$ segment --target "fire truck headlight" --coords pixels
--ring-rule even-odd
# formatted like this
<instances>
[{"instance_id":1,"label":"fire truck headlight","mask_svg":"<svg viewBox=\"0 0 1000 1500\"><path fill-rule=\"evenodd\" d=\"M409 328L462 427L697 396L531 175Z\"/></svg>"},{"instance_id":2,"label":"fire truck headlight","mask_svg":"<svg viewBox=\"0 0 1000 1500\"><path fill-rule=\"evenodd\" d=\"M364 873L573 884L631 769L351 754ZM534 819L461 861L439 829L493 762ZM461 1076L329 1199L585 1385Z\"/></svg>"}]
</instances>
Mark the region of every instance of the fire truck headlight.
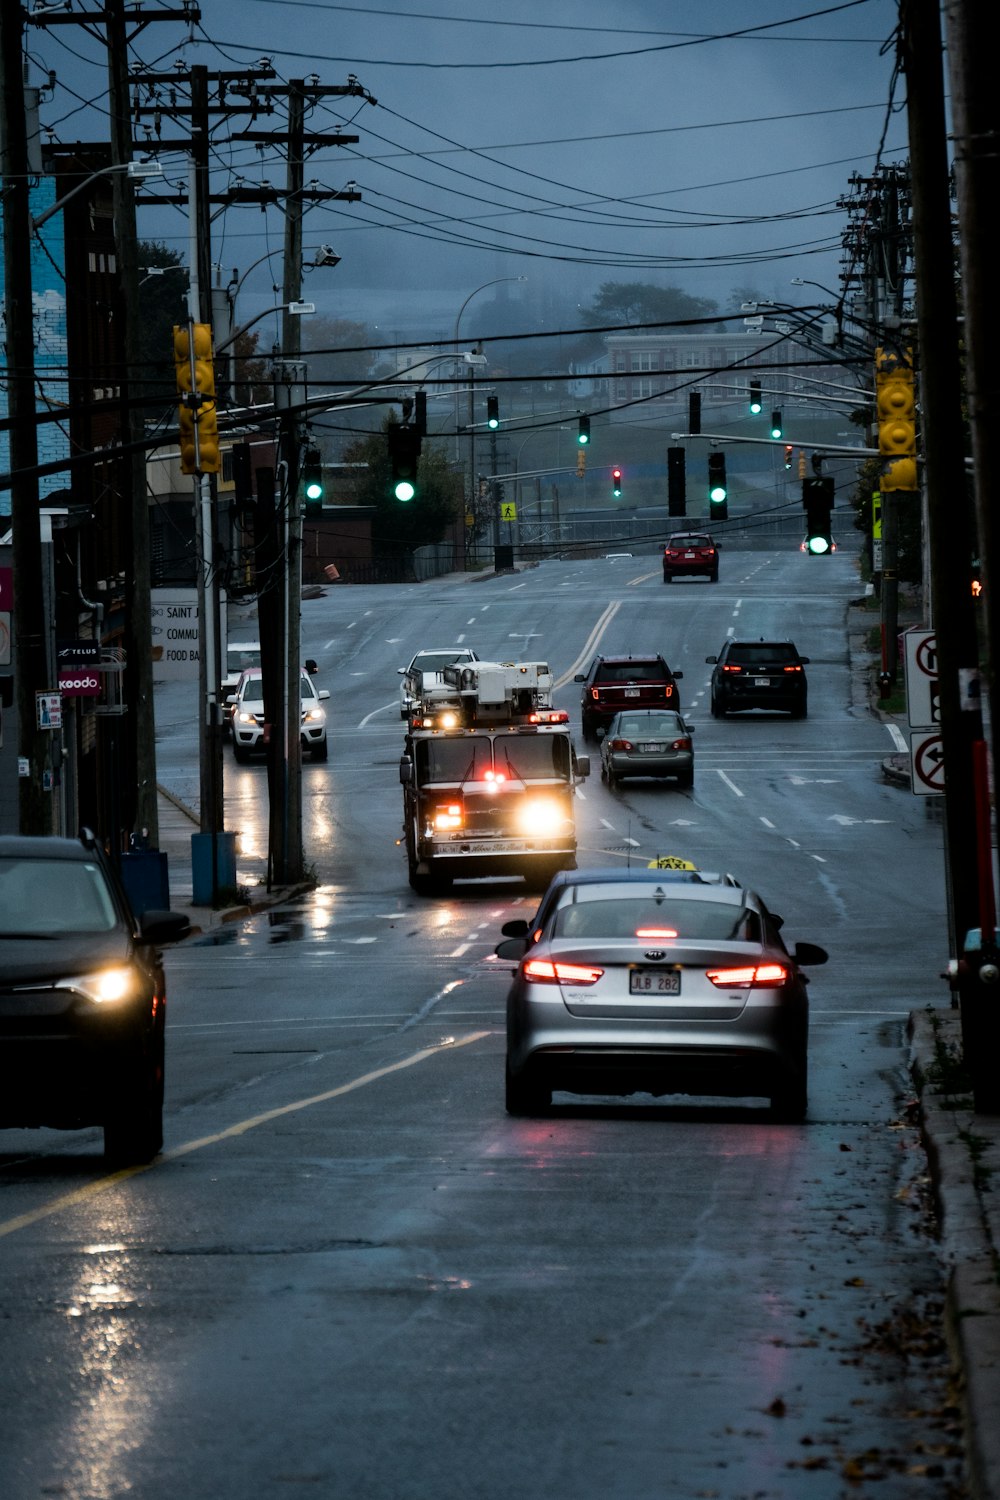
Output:
<instances>
[{"instance_id":1,"label":"fire truck headlight","mask_svg":"<svg viewBox=\"0 0 1000 1500\"><path fill-rule=\"evenodd\" d=\"M453 711L448 710L443 712L438 722L438 726L444 729L452 729L458 726L458 715Z\"/></svg>"},{"instance_id":2,"label":"fire truck headlight","mask_svg":"<svg viewBox=\"0 0 1000 1500\"><path fill-rule=\"evenodd\" d=\"M433 826L436 831L452 831L461 829L463 825L463 819L462 808L460 804L449 804L436 807L433 818Z\"/></svg>"},{"instance_id":3,"label":"fire truck headlight","mask_svg":"<svg viewBox=\"0 0 1000 1500\"><path fill-rule=\"evenodd\" d=\"M520 821L522 833L529 835L549 835L559 832L567 822L565 808L554 798L540 797L527 802L521 812Z\"/></svg>"}]
</instances>

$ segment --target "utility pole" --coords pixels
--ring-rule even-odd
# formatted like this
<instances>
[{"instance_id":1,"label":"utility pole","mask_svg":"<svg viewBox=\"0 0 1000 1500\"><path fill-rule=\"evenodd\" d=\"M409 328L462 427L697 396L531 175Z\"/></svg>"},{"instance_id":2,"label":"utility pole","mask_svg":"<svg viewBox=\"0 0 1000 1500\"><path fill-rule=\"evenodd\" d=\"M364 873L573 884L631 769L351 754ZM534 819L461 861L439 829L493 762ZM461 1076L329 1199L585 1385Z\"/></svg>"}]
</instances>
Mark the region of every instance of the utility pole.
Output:
<instances>
[{"instance_id":1,"label":"utility pole","mask_svg":"<svg viewBox=\"0 0 1000 1500\"><path fill-rule=\"evenodd\" d=\"M5 150L2 170L7 374L9 429L14 606L13 610L19 767L19 829L22 834L41 835L54 832L54 797L44 784L51 780L50 733L36 726L36 693L53 687L47 680L38 479L36 471L38 459L34 385L34 325L29 247L31 234L28 150L23 81L23 11L19 0L0 0L0 106L3 118Z\"/></svg>"}]
</instances>

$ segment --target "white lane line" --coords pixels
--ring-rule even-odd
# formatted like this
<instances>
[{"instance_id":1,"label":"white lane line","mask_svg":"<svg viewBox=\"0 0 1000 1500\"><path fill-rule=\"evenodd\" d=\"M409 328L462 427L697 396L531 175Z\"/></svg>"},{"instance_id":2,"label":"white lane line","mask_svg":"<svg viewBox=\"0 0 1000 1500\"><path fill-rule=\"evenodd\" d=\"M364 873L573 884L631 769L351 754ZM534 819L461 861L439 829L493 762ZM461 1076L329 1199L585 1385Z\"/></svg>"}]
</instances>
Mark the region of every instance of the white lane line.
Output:
<instances>
[{"instance_id":1,"label":"white lane line","mask_svg":"<svg viewBox=\"0 0 1000 1500\"><path fill-rule=\"evenodd\" d=\"M614 826L611 822L604 818L601 818L600 821L603 826L610 831L615 832Z\"/></svg>"},{"instance_id":2,"label":"white lane line","mask_svg":"<svg viewBox=\"0 0 1000 1500\"><path fill-rule=\"evenodd\" d=\"M736 796L743 798L745 794L741 791L723 770L718 769L717 774Z\"/></svg>"},{"instance_id":3,"label":"white lane line","mask_svg":"<svg viewBox=\"0 0 1000 1500\"><path fill-rule=\"evenodd\" d=\"M908 745L901 731L897 725L893 723L886 723L886 727L896 747L897 751L905 753L908 749Z\"/></svg>"},{"instance_id":4,"label":"white lane line","mask_svg":"<svg viewBox=\"0 0 1000 1500\"><path fill-rule=\"evenodd\" d=\"M475 617L471 617L467 622L467 625L471 625L475 623Z\"/></svg>"},{"instance_id":5,"label":"white lane line","mask_svg":"<svg viewBox=\"0 0 1000 1500\"><path fill-rule=\"evenodd\" d=\"M394 700L372 711L361 720L358 727L362 728L368 725L369 721L377 715L386 711L394 706L398 708L398 700Z\"/></svg>"},{"instance_id":6,"label":"white lane line","mask_svg":"<svg viewBox=\"0 0 1000 1500\"><path fill-rule=\"evenodd\" d=\"M526 581L522 581L522 582L516 585L512 586L508 588L508 592L516 591L525 587L526 585Z\"/></svg>"},{"instance_id":7,"label":"white lane line","mask_svg":"<svg viewBox=\"0 0 1000 1500\"><path fill-rule=\"evenodd\" d=\"M465 637L463 632L456 637L456 641L459 645L463 643Z\"/></svg>"},{"instance_id":8,"label":"white lane line","mask_svg":"<svg viewBox=\"0 0 1000 1500\"><path fill-rule=\"evenodd\" d=\"M817 861L823 863L827 862L823 857L816 854L809 856Z\"/></svg>"},{"instance_id":9,"label":"white lane line","mask_svg":"<svg viewBox=\"0 0 1000 1500\"><path fill-rule=\"evenodd\" d=\"M472 945L468 942L460 945L450 953L448 955L449 958L459 958L465 955Z\"/></svg>"},{"instance_id":10,"label":"white lane line","mask_svg":"<svg viewBox=\"0 0 1000 1500\"><path fill-rule=\"evenodd\" d=\"M787 837L786 841L790 843L793 847L797 848L801 848L801 844L793 838Z\"/></svg>"},{"instance_id":11,"label":"white lane line","mask_svg":"<svg viewBox=\"0 0 1000 1500\"><path fill-rule=\"evenodd\" d=\"M375 936L366 936L355 938L342 938L339 940L352 945L362 945L375 943L377 940Z\"/></svg>"},{"instance_id":12,"label":"white lane line","mask_svg":"<svg viewBox=\"0 0 1000 1500\"><path fill-rule=\"evenodd\" d=\"M765 826L769 828L774 829L776 825L775 825L766 817L760 814L760 820Z\"/></svg>"},{"instance_id":13,"label":"white lane line","mask_svg":"<svg viewBox=\"0 0 1000 1500\"><path fill-rule=\"evenodd\" d=\"M638 848L640 842L630 837L626 837L624 842L630 846Z\"/></svg>"}]
</instances>

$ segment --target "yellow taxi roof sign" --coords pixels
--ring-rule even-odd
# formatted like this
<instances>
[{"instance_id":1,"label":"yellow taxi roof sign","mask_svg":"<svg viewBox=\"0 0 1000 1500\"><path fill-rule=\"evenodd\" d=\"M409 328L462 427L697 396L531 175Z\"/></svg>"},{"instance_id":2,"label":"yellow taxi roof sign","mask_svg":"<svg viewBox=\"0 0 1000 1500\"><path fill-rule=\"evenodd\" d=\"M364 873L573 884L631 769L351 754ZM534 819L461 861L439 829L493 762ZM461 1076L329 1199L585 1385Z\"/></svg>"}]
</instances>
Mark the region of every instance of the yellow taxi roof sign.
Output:
<instances>
[{"instance_id":1,"label":"yellow taxi roof sign","mask_svg":"<svg viewBox=\"0 0 1000 1500\"><path fill-rule=\"evenodd\" d=\"M653 869L696 870L698 866L683 857L671 855L661 855L649 862L647 867Z\"/></svg>"}]
</instances>

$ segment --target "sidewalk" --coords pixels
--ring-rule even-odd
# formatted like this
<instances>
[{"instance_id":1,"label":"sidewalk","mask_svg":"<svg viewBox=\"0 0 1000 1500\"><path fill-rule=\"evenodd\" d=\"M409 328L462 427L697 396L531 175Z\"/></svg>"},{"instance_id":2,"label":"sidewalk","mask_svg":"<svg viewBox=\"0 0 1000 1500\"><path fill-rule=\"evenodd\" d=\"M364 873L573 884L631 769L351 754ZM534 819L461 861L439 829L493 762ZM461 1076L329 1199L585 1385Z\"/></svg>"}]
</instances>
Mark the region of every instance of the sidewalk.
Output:
<instances>
[{"instance_id":1,"label":"sidewalk","mask_svg":"<svg viewBox=\"0 0 1000 1500\"><path fill-rule=\"evenodd\" d=\"M235 904L218 908L194 903L193 861L191 836L201 831L198 813L158 782L157 810L159 829L159 851L166 854L171 909L187 913L193 935L280 904L312 888L311 881L288 887L275 886L268 890L267 857L242 855L237 841L236 862L236 882L238 899Z\"/></svg>"}]
</instances>

